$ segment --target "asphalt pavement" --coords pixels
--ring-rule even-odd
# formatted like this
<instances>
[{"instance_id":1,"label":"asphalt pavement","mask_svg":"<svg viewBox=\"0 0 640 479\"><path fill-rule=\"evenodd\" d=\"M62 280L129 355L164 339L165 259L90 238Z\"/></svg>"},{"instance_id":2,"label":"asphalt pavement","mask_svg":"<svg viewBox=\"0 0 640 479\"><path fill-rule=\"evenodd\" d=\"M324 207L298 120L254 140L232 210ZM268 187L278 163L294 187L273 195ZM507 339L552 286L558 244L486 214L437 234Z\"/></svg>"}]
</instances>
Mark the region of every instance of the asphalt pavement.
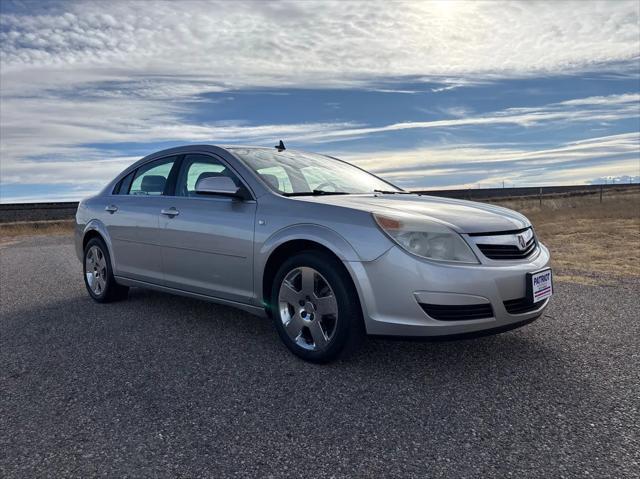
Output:
<instances>
[{"instance_id":1,"label":"asphalt pavement","mask_svg":"<svg viewBox=\"0 0 640 479\"><path fill-rule=\"evenodd\" d=\"M0 477L519 477L640 477L640 282L597 287L558 282L552 304L543 318L519 330L480 339L437 343L368 338L360 352L350 359L318 367L295 358L281 344L270 322L227 307L133 288L127 301L104 305L93 303L85 290L70 238L37 236L0 247Z\"/></svg>"}]
</instances>

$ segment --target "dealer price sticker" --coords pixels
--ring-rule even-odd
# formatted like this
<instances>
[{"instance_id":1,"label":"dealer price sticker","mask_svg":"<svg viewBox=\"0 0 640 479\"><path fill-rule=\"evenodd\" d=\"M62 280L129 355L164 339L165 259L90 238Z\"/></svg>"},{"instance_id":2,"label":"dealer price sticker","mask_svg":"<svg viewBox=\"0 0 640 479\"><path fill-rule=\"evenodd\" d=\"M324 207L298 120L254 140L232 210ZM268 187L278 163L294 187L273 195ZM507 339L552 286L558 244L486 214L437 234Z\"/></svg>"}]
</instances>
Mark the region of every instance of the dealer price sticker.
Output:
<instances>
[{"instance_id":1,"label":"dealer price sticker","mask_svg":"<svg viewBox=\"0 0 640 479\"><path fill-rule=\"evenodd\" d=\"M551 269L549 269L532 274L531 279L532 284L533 302L536 303L552 296L553 292L552 277L552 272Z\"/></svg>"}]
</instances>

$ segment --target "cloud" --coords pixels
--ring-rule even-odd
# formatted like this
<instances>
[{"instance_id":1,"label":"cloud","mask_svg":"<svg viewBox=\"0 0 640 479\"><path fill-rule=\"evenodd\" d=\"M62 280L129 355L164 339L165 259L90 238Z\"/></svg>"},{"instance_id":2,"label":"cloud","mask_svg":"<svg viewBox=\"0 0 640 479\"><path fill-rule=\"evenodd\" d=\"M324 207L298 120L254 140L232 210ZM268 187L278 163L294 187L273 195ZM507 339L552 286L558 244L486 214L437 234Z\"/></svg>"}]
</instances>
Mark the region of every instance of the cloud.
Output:
<instances>
[{"instance_id":1,"label":"cloud","mask_svg":"<svg viewBox=\"0 0 640 479\"><path fill-rule=\"evenodd\" d=\"M446 78L440 77L436 78L438 84L443 86L434 87L430 89L431 92L436 93L453 90L459 88L471 86L485 85L491 82L493 76L495 80L495 75L486 75L485 78L478 78L477 76L472 78L464 78L460 77L456 78ZM429 81L426 78L422 80Z\"/></svg>"},{"instance_id":2,"label":"cloud","mask_svg":"<svg viewBox=\"0 0 640 479\"><path fill-rule=\"evenodd\" d=\"M479 115L460 108L450 110L448 119L370 125L343 120L282 124L254 124L238 118L221 123L195 121L193 113L197 104L213 109L221 106L205 94L250 88L358 88L379 92L415 94L422 91L438 93L502 79L555 75L605 69L614 78L638 78L640 9L636 2L405 2L267 2L191 1L171 2L87 1L43 3L4 3L0 28L0 147L2 183L66 184L71 178L88 191L107 180L131 158L115 148L119 143L151 144L155 142L233 142L264 143L283 136L299 143L329 145L392 132L514 125L525 128L568 122L607 122L638 117L638 95L634 93L573 99L539 107L513 108ZM413 79L410 90L401 85L406 78Z\"/></svg>"},{"instance_id":3,"label":"cloud","mask_svg":"<svg viewBox=\"0 0 640 479\"><path fill-rule=\"evenodd\" d=\"M23 120L32 116L27 110L24 117L16 116L14 121L3 127L3 134L12 136L12 141L6 144L2 143L2 184L55 184L64 183L83 184L95 187L105 183L139 157L123 158L109 149L108 144L119 142L140 142L175 141L195 143L264 143L275 138L294 138L350 127L353 123L318 123L263 125L247 125L230 123L203 125L181 123L169 117L157 118L147 123L139 115L129 118L122 112L120 122L114 123L111 116L101 117L101 103L92 114L91 105L70 103L65 112L52 110L44 125L36 125L32 130ZM106 143L108 146L94 147L83 146L88 137L97 143ZM55 117L66 112L73 116L64 118L64 122L56 122Z\"/></svg>"},{"instance_id":4,"label":"cloud","mask_svg":"<svg viewBox=\"0 0 640 479\"><path fill-rule=\"evenodd\" d=\"M461 118L415 122L404 122L375 127L355 128L324 132L320 134L312 133L301 138L307 141L329 142L340 138L344 139L354 136L360 137L380 133L419 129L447 128L477 126L502 125L514 125L524 127L530 127L538 124L560 122L578 122L611 121L638 117L638 103L640 99L640 94L617 95L590 97L555 103L538 107L530 107L510 108L487 115L468 116ZM468 112L463 108L454 108L446 111L447 115L458 116L463 115Z\"/></svg>"},{"instance_id":5,"label":"cloud","mask_svg":"<svg viewBox=\"0 0 640 479\"><path fill-rule=\"evenodd\" d=\"M391 181L410 188L434 188L475 187L479 183L485 186L499 186L504 180L510 185L578 184L588 182L599 176L640 175L640 132L625 133L566 142L554 148L533 149L527 145L509 144L505 145L487 144L448 145L405 150L354 154L333 152L338 156L373 172Z\"/></svg>"},{"instance_id":6,"label":"cloud","mask_svg":"<svg viewBox=\"0 0 640 479\"><path fill-rule=\"evenodd\" d=\"M410 75L431 78L464 78L517 76L533 74L559 74L593 68L600 63L618 62L622 71L638 59L639 8L636 2L541 2L513 3L479 2L341 2L288 1L278 2L212 2L192 1L170 2L110 2L73 2L57 4L40 12L33 2L28 11L4 12L1 33L3 75L8 92L29 86L40 89L45 85L62 87L89 81L131 79L139 75L189 75L207 80L214 88L256 86L326 86Z\"/></svg>"},{"instance_id":7,"label":"cloud","mask_svg":"<svg viewBox=\"0 0 640 479\"><path fill-rule=\"evenodd\" d=\"M557 105L578 106L620 105L627 104L635 105L638 110L636 111L640 111L640 94L636 93L604 96L596 96L566 100L558 103Z\"/></svg>"},{"instance_id":8,"label":"cloud","mask_svg":"<svg viewBox=\"0 0 640 479\"><path fill-rule=\"evenodd\" d=\"M493 125L514 125L528 127L541 124L574 121L612 120L638 117L637 106L640 94L623 94L575 99L532 108L511 108L485 115L421 122L408 122L372 127L351 122L313 122L297 124L269 124L257 125L239 121L215 123L190 123L184 119L185 107L182 103L167 103L160 99L140 98L123 99L116 95L107 101L94 101L90 99L57 97L8 99L3 102L0 148L2 156L2 183L7 184L69 183L82 184L97 189L133 160L109 149L109 144L128 143L144 144L169 141L179 142L264 144L283 137L299 144L329 143L359 139L376 134L414 129L477 127L486 128ZM619 153L639 155L638 135L626 134L566 143L558 148L536 151L498 147L456 147L419 150L386 155L370 160L355 157L363 166L400 182L414 182L416 177L461 173L463 167L469 175L474 168L485 168L492 163L505 162L501 169L520 167L518 161L526 161L530 169L537 164L558 167L567 159L616 157ZM87 146L87 138L101 147ZM594 178L599 172L583 178Z\"/></svg>"},{"instance_id":9,"label":"cloud","mask_svg":"<svg viewBox=\"0 0 640 479\"><path fill-rule=\"evenodd\" d=\"M596 178L588 182L591 184L621 184L640 183L640 176L621 175L623 176L609 176Z\"/></svg>"},{"instance_id":10,"label":"cloud","mask_svg":"<svg viewBox=\"0 0 640 479\"><path fill-rule=\"evenodd\" d=\"M590 138L566 142L554 148L532 149L526 145L510 144L465 144L357 154L334 151L330 153L371 171L393 182L410 189L457 188L500 186L504 180L510 186L591 183L595 177L628 176L640 176L640 132L631 132L622 134ZM98 155L105 152L86 150L84 160L29 160L12 163L3 168L4 184L57 185L68 188L69 192L45 195L49 199L57 198L73 200L96 192L119 172L138 158L116 156L101 160ZM2 199L16 201L37 201L38 196L31 194Z\"/></svg>"},{"instance_id":11,"label":"cloud","mask_svg":"<svg viewBox=\"0 0 640 479\"><path fill-rule=\"evenodd\" d=\"M382 88L373 88L369 90L372 91L382 93L387 93L408 94L415 94L421 92L418 90L404 90L400 89Z\"/></svg>"},{"instance_id":12,"label":"cloud","mask_svg":"<svg viewBox=\"0 0 640 479\"><path fill-rule=\"evenodd\" d=\"M435 88L432 88L431 91L435 93L444 91L453 90L453 89L458 88L463 85L449 85L447 86Z\"/></svg>"}]
</instances>

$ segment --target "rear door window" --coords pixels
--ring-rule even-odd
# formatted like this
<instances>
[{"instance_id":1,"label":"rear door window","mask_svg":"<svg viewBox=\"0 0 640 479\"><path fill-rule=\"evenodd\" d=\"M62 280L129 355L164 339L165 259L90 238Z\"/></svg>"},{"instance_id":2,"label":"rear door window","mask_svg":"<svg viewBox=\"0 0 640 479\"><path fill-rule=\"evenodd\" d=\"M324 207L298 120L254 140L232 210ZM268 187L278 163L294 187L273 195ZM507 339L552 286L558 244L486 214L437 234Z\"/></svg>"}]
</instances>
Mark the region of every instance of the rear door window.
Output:
<instances>
[{"instance_id":1,"label":"rear door window","mask_svg":"<svg viewBox=\"0 0 640 479\"><path fill-rule=\"evenodd\" d=\"M176 161L176 157L165 158L148 163L141 167L136 171L127 194L131 195L156 196L164 195L166 189L170 173Z\"/></svg>"}]
</instances>

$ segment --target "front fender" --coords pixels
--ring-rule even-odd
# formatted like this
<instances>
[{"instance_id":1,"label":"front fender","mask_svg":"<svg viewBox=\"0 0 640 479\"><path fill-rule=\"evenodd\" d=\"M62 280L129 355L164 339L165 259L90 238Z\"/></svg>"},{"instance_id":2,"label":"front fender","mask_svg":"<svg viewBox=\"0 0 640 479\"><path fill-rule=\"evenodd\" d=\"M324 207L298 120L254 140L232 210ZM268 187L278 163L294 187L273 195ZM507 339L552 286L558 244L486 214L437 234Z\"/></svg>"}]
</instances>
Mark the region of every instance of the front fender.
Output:
<instances>
[{"instance_id":1,"label":"front fender","mask_svg":"<svg viewBox=\"0 0 640 479\"><path fill-rule=\"evenodd\" d=\"M337 232L327 227L314 224L296 224L284 228L274 233L266 240L261 245L258 255L259 258L264 258L263 267L272 252L279 246L289 241L298 240L306 240L315 242L320 244L333 252L343 261L355 261L359 260L358 255L350 243Z\"/></svg>"},{"instance_id":2,"label":"front fender","mask_svg":"<svg viewBox=\"0 0 640 479\"><path fill-rule=\"evenodd\" d=\"M254 265L255 291L257 300L262 299L263 279L265 268L268 260L272 253L280 246L290 241L301 240L311 241L319 244L331 251L343 262L354 261L360 261L359 256L351 244L337 232L327 227L313 224L296 224L284 228L277 231L267 238L259 247L256 251Z\"/></svg>"}]
</instances>

